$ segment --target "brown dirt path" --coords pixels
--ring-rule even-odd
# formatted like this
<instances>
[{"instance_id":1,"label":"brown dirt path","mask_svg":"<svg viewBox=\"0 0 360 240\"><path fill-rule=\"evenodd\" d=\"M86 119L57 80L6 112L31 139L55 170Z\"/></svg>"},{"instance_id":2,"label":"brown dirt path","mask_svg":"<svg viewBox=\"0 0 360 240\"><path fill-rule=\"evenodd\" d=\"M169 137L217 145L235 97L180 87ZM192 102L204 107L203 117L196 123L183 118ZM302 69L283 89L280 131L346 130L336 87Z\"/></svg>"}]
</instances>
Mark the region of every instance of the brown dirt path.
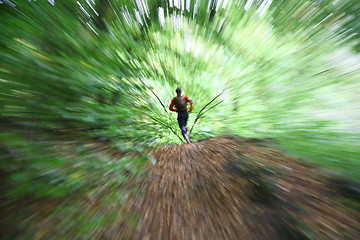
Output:
<instances>
[{"instance_id":1,"label":"brown dirt path","mask_svg":"<svg viewBox=\"0 0 360 240\"><path fill-rule=\"evenodd\" d=\"M267 141L230 136L224 136L184 145L166 145L151 154L158 160L155 165L150 167L148 173L142 176L132 177L125 191L124 200L110 201L113 190L106 188L107 183L100 189L96 188L99 194L91 198L86 195L75 198L67 197L63 199L37 199L26 201L2 203L6 211L2 213L9 216L0 224L4 233L9 233L22 239L58 239L156 239L173 240L192 239L196 240L227 239L261 240L266 239L360 239L360 204L358 199L354 201L345 198L326 176L316 169L271 147ZM116 159L121 159L121 154L112 152L106 143L92 142L93 150L104 152ZM74 216L60 209L80 208ZM110 217L105 223L99 224L95 220ZM108 175L109 183L113 180ZM353 207L348 207L349 200Z\"/></svg>"},{"instance_id":2,"label":"brown dirt path","mask_svg":"<svg viewBox=\"0 0 360 240\"><path fill-rule=\"evenodd\" d=\"M355 217L357 213L339 204L337 200L340 196L326 184L326 179L320 175L315 170L295 159L287 157L275 149L265 146L264 142L236 137L223 137L185 145L165 146L156 152L157 163L140 186L141 195L133 195L128 199L129 209L138 216L139 222L135 232L124 229L118 233L117 237L124 239L134 238L139 239L274 239L356 239L359 235L359 219Z\"/></svg>"}]
</instances>

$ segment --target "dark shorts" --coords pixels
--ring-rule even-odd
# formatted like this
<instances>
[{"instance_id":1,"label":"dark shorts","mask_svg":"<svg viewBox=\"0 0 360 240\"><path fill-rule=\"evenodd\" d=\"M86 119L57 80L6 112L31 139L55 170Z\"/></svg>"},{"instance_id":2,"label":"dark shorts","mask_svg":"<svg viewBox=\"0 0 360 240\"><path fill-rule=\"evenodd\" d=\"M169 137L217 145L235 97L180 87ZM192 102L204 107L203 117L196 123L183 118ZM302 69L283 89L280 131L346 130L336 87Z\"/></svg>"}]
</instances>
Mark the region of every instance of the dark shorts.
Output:
<instances>
[{"instance_id":1,"label":"dark shorts","mask_svg":"<svg viewBox=\"0 0 360 240\"><path fill-rule=\"evenodd\" d=\"M187 133L187 129L186 126L188 119L188 112L178 112L178 116L177 121L178 119L179 126L183 135Z\"/></svg>"}]
</instances>

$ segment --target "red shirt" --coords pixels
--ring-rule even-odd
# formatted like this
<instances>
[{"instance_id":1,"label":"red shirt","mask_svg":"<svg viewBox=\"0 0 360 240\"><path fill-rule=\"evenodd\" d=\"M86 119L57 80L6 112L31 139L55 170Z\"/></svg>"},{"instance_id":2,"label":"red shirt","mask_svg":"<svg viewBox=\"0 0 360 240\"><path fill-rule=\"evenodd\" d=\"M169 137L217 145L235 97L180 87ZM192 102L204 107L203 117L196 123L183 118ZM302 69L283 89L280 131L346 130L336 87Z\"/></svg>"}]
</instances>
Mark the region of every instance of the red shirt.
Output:
<instances>
[{"instance_id":1,"label":"red shirt","mask_svg":"<svg viewBox=\"0 0 360 240\"><path fill-rule=\"evenodd\" d=\"M193 104L193 100L187 96L185 96L183 97L186 103L186 112L188 111L187 108L187 104L189 101L192 105ZM175 104L175 99L176 97L172 99L169 109L171 111L177 112L177 109L174 109L173 107ZM180 96L182 95L177 95Z\"/></svg>"}]
</instances>

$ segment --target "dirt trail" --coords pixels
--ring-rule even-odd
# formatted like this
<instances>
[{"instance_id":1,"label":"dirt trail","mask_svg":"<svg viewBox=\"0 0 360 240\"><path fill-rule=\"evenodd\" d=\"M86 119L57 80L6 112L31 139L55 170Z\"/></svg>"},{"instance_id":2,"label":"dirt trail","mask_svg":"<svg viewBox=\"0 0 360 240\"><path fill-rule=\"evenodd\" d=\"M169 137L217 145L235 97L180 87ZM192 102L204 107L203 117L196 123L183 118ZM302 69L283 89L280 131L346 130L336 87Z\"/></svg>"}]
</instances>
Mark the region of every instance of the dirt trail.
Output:
<instances>
[{"instance_id":1,"label":"dirt trail","mask_svg":"<svg viewBox=\"0 0 360 240\"><path fill-rule=\"evenodd\" d=\"M157 160L156 165L141 184L141 195L133 195L127 200L129 209L139 217L138 227L136 231L122 229L116 237L124 239L276 239L356 239L359 235L359 219L355 219L356 213L337 203L338 194L327 186L325 179L317 174L315 170L292 158L287 157L279 151L266 146L265 142L237 137L226 137L222 138L212 139L186 145L165 146L155 153Z\"/></svg>"},{"instance_id":2,"label":"dirt trail","mask_svg":"<svg viewBox=\"0 0 360 240\"><path fill-rule=\"evenodd\" d=\"M32 239L154 239L174 240L181 239L207 240L228 239L260 240L265 239L360 239L359 198L349 199L342 195L333 183L316 169L269 146L270 142L231 136L210 139L190 144L164 146L152 154L157 160L156 164L149 169L148 174L131 178L124 196L124 201L107 201L114 191L106 188L107 182L102 189L96 188L98 194L90 199L86 194L77 199L68 196L63 199L41 199L15 203L3 203L7 213L15 224L8 222L0 223L4 231L20 237L33 235ZM115 159L121 159L121 154L111 152L107 143L93 142L94 152L105 151ZM81 213L74 215L58 211L72 207L81 207ZM95 219L109 217L109 221L100 225ZM81 231L84 226L87 230Z\"/></svg>"}]
</instances>

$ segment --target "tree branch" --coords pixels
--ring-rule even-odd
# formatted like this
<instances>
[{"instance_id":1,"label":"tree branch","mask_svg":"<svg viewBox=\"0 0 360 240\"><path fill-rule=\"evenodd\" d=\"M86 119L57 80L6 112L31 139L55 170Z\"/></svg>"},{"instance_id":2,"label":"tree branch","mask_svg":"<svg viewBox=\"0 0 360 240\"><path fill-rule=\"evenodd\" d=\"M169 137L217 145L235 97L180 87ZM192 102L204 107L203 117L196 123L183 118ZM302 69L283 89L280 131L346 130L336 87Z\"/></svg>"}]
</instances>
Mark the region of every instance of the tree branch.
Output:
<instances>
[{"instance_id":1,"label":"tree branch","mask_svg":"<svg viewBox=\"0 0 360 240\"><path fill-rule=\"evenodd\" d=\"M160 99L154 92L151 88L146 85L144 81L140 78L138 78L146 87L146 88L150 90L154 96L155 96L162 106L164 109L166 113L167 110L165 106Z\"/></svg>"},{"instance_id":2,"label":"tree branch","mask_svg":"<svg viewBox=\"0 0 360 240\"><path fill-rule=\"evenodd\" d=\"M223 91L220 93L209 102L203 107L197 115L197 116L191 128L189 134L189 138L190 136L194 126L198 120L203 114L202 113L207 106L208 106L220 96L223 92ZM217 104L211 108L209 110L218 105L219 103ZM207 109L206 113L208 111Z\"/></svg>"},{"instance_id":3,"label":"tree branch","mask_svg":"<svg viewBox=\"0 0 360 240\"><path fill-rule=\"evenodd\" d=\"M172 132L173 133L178 137L180 141L184 143L184 140L176 133L172 127L155 118L149 115L144 112L142 113L144 114L156 122L170 129Z\"/></svg>"},{"instance_id":4,"label":"tree branch","mask_svg":"<svg viewBox=\"0 0 360 240\"><path fill-rule=\"evenodd\" d=\"M217 103L205 111L200 115L200 118L207 112L214 108L220 104L224 102L222 101L221 101Z\"/></svg>"},{"instance_id":5,"label":"tree branch","mask_svg":"<svg viewBox=\"0 0 360 240\"><path fill-rule=\"evenodd\" d=\"M183 139L178 135L172 127L153 117L143 111L140 112L142 113L150 118L156 122L170 129L172 133L173 133L178 137L181 142L185 143ZM130 107L134 107L137 108L138 106L133 105L126 102L123 102L123 104Z\"/></svg>"}]
</instances>

